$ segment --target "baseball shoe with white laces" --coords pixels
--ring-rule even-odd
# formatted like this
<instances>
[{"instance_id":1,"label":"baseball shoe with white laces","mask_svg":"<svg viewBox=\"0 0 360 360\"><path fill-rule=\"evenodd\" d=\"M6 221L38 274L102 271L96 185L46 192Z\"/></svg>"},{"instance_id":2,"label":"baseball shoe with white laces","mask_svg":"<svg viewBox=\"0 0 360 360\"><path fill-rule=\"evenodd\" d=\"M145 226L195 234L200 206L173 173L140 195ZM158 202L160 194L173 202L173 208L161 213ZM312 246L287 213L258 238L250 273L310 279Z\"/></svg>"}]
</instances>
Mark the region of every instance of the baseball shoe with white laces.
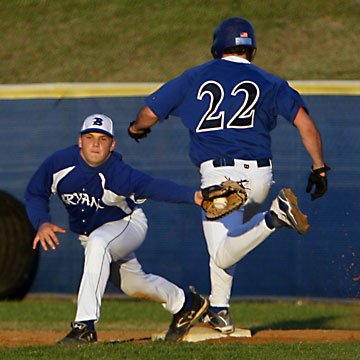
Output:
<instances>
[{"instance_id":1,"label":"baseball shoe with white laces","mask_svg":"<svg viewBox=\"0 0 360 360\"><path fill-rule=\"evenodd\" d=\"M234 326L231 318L229 309L221 309L220 311L216 311L215 308L209 308L206 313L202 316L201 322L208 325L214 329L222 333L227 334L234 332Z\"/></svg>"},{"instance_id":2,"label":"baseball shoe with white laces","mask_svg":"<svg viewBox=\"0 0 360 360\"><path fill-rule=\"evenodd\" d=\"M80 322L72 322L71 324L72 330L62 339L57 342L57 344L81 344L92 343L97 341L97 335L95 330L90 329L90 328L87 324Z\"/></svg>"},{"instance_id":3,"label":"baseball shoe with white laces","mask_svg":"<svg viewBox=\"0 0 360 360\"><path fill-rule=\"evenodd\" d=\"M297 198L289 187L284 189L280 190L279 195L273 201L270 210L272 222L275 228L289 227L295 230L302 235L307 233L309 229L309 223L308 225L307 215L303 214L298 207L298 203Z\"/></svg>"},{"instance_id":4,"label":"baseball shoe with white laces","mask_svg":"<svg viewBox=\"0 0 360 360\"><path fill-rule=\"evenodd\" d=\"M188 332L190 328L203 313L208 309L209 303L207 299L201 295L196 293L194 287L190 286L190 292L188 296L191 297L192 305L188 307L186 302L181 310L177 313L173 315L173 319L165 337L165 341L177 342L181 341Z\"/></svg>"}]
</instances>

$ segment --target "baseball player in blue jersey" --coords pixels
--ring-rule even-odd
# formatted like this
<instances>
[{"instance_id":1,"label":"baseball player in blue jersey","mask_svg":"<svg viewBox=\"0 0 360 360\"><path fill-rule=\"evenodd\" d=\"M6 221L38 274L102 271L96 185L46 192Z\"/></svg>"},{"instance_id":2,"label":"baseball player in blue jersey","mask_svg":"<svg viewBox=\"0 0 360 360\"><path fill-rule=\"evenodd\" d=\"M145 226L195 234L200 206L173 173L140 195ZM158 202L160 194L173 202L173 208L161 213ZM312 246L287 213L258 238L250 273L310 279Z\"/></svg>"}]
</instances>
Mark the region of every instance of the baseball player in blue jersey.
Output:
<instances>
[{"instance_id":1,"label":"baseball player in blue jersey","mask_svg":"<svg viewBox=\"0 0 360 360\"><path fill-rule=\"evenodd\" d=\"M54 249L60 243L56 233L65 233L65 230L52 223L49 211L49 200L52 194L58 194L68 213L70 229L77 234L84 248L85 259L83 273L79 290L76 316L69 334L57 343L97 342L94 322L99 320L101 302L110 273L110 263L116 263L119 269L122 290L130 296L152 299L162 304L164 308L174 315L172 322L166 335L166 340L179 341L184 337L191 326L207 308L209 301L195 292L193 288L187 292L158 275L145 274L134 252L144 241L147 230L147 218L138 204L148 198L152 200L201 205L202 197L201 192L186 186L180 186L168 180L156 179L123 163L121 154L114 151L115 143L112 119L102 114L92 114L84 120L78 144L56 152L45 160L32 177L27 187L25 196L28 215L37 232L33 244L34 250L39 242L45 250Z\"/></svg>"},{"instance_id":2,"label":"baseball player in blue jersey","mask_svg":"<svg viewBox=\"0 0 360 360\"><path fill-rule=\"evenodd\" d=\"M299 93L289 86L287 82L257 67L251 63L255 56L256 46L254 30L251 23L245 19L236 17L227 19L216 28L211 51L214 59L202 65L187 70L180 76L166 83L158 90L146 98L146 105L139 111L136 120L129 125L129 135L137 141L147 136L151 127L158 121L162 121L172 115L180 117L190 136L190 149L189 154L192 161L200 170L202 188L221 183L227 178L237 181L243 180L248 193L248 201L240 210L216 221L209 221L203 215L203 229L210 257L210 272L211 282L210 307L202 320L223 333L232 333L234 329L229 310L229 303L235 264L270 235L277 227L291 227L301 234L307 233L308 228L307 217L301 213L297 205L297 199L290 189L282 189L267 212L256 214L268 195L272 182L272 160L270 132L276 127L278 114L282 116L297 128L313 163L306 190L308 193L315 185L315 190L312 195L313 200L323 195L327 189L326 171L331 170L324 164L321 137Z\"/></svg>"}]
</instances>

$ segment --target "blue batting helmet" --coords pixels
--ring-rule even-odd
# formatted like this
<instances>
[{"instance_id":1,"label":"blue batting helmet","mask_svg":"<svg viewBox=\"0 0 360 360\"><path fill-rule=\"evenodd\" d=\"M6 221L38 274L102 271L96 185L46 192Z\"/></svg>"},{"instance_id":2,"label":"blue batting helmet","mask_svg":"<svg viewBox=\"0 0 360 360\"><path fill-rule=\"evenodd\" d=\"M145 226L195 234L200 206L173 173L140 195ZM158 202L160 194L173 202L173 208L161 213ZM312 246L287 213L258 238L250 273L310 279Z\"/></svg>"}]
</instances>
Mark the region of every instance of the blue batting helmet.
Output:
<instances>
[{"instance_id":1,"label":"blue batting helmet","mask_svg":"<svg viewBox=\"0 0 360 360\"><path fill-rule=\"evenodd\" d=\"M223 54L225 49L229 47L240 46L249 46L253 48L256 48L255 32L252 24L246 19L237 17L233 17L228 19L224 21L215 29L214 34L213 44L211 50L211 52L214 58L221 58Z\"/></svg>"}]
</instances>

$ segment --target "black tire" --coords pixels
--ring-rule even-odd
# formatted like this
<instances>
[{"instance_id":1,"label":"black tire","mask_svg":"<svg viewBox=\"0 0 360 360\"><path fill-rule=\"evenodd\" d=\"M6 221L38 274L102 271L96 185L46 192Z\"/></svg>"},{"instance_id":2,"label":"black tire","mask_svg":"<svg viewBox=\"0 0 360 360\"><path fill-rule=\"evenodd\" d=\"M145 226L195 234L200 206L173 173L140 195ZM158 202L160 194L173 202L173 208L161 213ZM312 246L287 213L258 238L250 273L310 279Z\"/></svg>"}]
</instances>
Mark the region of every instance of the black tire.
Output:
<instances>
[{"instance_id":1,"label":"black tire","mask_svg":"<svg viewBox=\"0 0 360 360\"><path fill-rule=\"evenodd\" d=\"M28 292L32 284L36 274L39 257L39 250L32 250L32 243L35 235L35 231L28 218L24 205L10 194L0 190L0 300L21 300Z\"/></svg>"}]
</instances>

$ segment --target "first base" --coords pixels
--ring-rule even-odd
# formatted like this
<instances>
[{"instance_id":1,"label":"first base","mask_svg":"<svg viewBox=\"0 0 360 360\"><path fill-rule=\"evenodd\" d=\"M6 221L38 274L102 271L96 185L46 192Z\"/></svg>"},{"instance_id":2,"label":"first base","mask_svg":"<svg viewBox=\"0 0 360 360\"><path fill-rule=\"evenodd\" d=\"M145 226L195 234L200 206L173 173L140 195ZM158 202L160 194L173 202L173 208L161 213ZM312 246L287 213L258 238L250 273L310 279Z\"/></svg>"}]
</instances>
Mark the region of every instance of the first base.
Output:
<instances>
[{"instance_id":1,"label":"first base","mask_svg":"<svg viewBox=\"0 0 360 360\"><path fill-rule=\"evenodd\" d=\"M196 326L191 328L187 335L186 335L182 341L187 342L197 342L225 338L234 338L247 337L247 338L251 337L251 331L248 329L242 329L236 328L234 332L230 334L224 334L220 332L207 327ZM152 341L161 340L165 340L166 331L160 333L156 333L152 335Z\"/></svg>"}]
</instances>

